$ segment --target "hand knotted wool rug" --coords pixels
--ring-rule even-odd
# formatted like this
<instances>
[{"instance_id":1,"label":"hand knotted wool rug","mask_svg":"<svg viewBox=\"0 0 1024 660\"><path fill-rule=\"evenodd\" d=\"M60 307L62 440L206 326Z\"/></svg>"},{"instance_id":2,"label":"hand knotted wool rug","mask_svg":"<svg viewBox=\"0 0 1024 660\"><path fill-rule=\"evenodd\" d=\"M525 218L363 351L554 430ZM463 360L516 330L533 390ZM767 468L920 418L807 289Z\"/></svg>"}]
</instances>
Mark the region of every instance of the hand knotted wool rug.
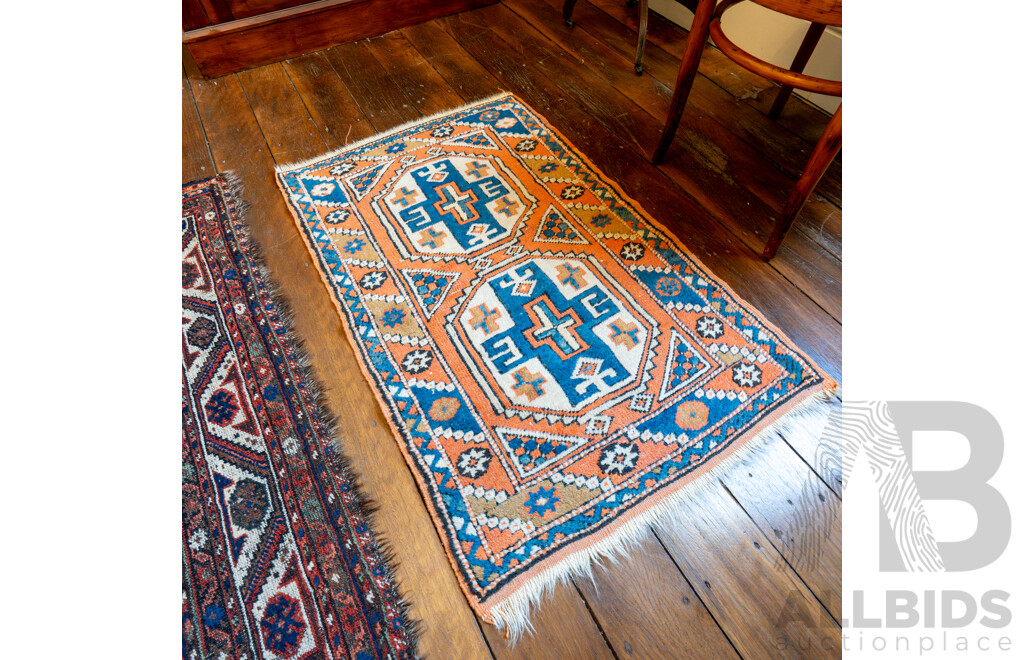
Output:
<instances>
[{"instance_id":1,"label":"hand knotted wool rug","mask_svg":"<svg viewBox=\"0 0 1024 660\"><path fill-rule=\"evenodd\" d=\"M536 113L512 95L503 95L399 128L307 162L279 168L278 181L346 327L353 348L390 421L469 602L484 620L509 627L513 637L527 627L530 607L557 581L588 570L594 558L617 551L665 516L667 504L685 499L684 487L760 434L778 431L787 413L824 406L836 385L757 312L723 285L670 234L608 180Z\"/></svg>"},{"instance_id":2,"label":"hand knotted wool rug","mask_svg":"<svg viewBox=\"0 0 1024 660\"><path fill-rule=\"evenodd\" d=\"M318 396L279 305L271 294L225 179L217 178L185 185L182 191L182 535L182 626L183 658L318 659L411 658L413 636L384 556L369 530L362 502L333 445L331 426L318 404Z\"/></svg>"}]
</instances>

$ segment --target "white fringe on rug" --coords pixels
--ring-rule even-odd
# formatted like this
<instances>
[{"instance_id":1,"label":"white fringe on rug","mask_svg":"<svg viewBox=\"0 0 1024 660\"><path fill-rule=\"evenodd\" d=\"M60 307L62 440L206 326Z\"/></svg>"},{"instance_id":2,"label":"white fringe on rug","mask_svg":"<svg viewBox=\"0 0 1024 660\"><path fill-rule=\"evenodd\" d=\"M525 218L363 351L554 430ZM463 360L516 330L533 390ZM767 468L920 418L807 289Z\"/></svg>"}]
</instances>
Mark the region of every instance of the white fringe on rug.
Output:
<instances>
[{"instance_id":1,"label":"white fringe on rug","mask_svg":"<svg viewBox=\"0 0 1024 660\"><path fill-rule=\"evenodd\" d=\"M639 545L648 532L672 527L679 507L685 507L695 489L717 488L718 481L738 463L778 435L783 439L794 433L811 433L820 438L832 411L842 402L839 389L817 393L800 404L772 425L747 441L720 463L685 485L645 512L625 523L607 538L572 554L528 581L511 595L489 608L484 618L502 630L513 646L525 632L535 632L530 620L533 611L540 603L551 595L557 586L580 578L594 581L593 571L598 564L607 560L615 564L629 557L629 552Z\"/></svg>"},{"instance_id":2,"label":"white fringe on rug","mask_svg":"<svg viewBox=\"0 0 1024 660\"><path fill-rule=\"evenodd\" d=\"M323 153L308 159L282 164L275 167L276 173L285 173L297 169L308 167L341 155L347 152L372 142L381 140L410 128L433 121L452 114L470 109L477 106L487 104L511 96L511 92L504 91L496 94L427 116L418 118L391 128L363 139L350 143L334 151Z\"/></svg>"}]
</instances>

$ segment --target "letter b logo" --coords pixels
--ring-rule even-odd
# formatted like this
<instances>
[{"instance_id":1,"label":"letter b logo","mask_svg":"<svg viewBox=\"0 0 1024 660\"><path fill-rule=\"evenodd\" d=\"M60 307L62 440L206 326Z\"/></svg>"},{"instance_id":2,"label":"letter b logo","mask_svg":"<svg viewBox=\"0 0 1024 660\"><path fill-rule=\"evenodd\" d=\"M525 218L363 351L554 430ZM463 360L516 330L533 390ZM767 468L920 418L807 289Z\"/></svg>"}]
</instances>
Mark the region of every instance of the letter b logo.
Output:
<instances>
[{"instance_id":1,"label":"letter b logo","mask_svg":"<svg viewBox=\"0 0 1024 660\"><path fill-rule=\"evenodd\" d=\"M967 571L984 567L999 557L1008 545L1011 525L1010 511L1004 497L987 482L999 467L1003 454L1003 434L996 419L982 407L962 402L935 402L902 401L898 402L845 402L842 411L842 432L845 469L851 469L858 453L865 452L880 491L880 569L884 571ZM912 471L912 436L915 431L949 431L962 435L970 445L969 459L965 465L953 471ZM975 510L978 522L976 531L970 538L952 543L935 540L922 501L953 500L966 503Z\"/></svg>"}]
</instances>

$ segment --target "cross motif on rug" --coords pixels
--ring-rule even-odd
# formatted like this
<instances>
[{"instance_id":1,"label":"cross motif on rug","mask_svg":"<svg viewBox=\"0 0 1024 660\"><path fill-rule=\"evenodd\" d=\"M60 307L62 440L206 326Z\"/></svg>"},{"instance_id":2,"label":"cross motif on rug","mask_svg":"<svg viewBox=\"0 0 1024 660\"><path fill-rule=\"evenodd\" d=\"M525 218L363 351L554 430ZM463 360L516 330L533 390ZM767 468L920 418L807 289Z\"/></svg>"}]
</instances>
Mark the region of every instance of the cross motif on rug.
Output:
<instances>
[{"instance_id":1,"label":"cross motif on rug","mask_svg":"<svg viewBox=\"0 0 1024 660\"><path fill-rule=\"evenodd\" d=\"M435 249L439 247L443 241L444 234L436 231L432 226L423 231L419 234L420 238L419 245L426 247L428 246L432 249Z\"/></svg>"},{"instance_id":2,"label":"cross motif on rug","mask_svg":"<svg viewBox=\"0 0 1024 660\"><path fill-rule=\"evenodd\" d=\"M561 283L566 284L570 284L576 291L587 285L582 276L583 270L568 263L558 266L557 271Z\"/></svg>"},{"instance_id":3,"label":"cross motif on rug","mask_svg":"<svg viewBox=\"0 0 1024 660\"><path fill-rule=\"evenodd\" d=\"M440 215L452 215L461 225L480 218L473 205L479 200L471 190L463 191L454 183L449 183L437 188L437 194L441 199L433 205Z\"/></svg>"},{"instance_id":4,"label":"cross motif on rug","mask_svg":"<svg viewBox=\"0 0 1024 660\"><path fill-rule=\"evenodd\" d=\"M415 197L415 191L403 187L392 196L391 201L397 205L401 205L403 208L407 208L411 204Z\"/></svg>"},{"instance_id":5,"label":"cross motif on rug","mask_svg":"<svg viewBox=\"0 0 1024 660\"><path fill-rule=\"evenodd\" d=\"M473 161L466 170L466 175L476 178L480 178L486 175L488 170L488 165L479 161Z\"/></svg>"},{"instance_id":6,"label":"cross motif on rug","mask_svg":"<svg viewBox=\"0 0 1024 660\"><path fill-rule=\"evenodd\" d=\"M574 329L579 323L579 319L575 317L571 309L561 313L552 308L551 302L545 298L540 298L532 302L529 308L535 318L536 324L527 332L534 343L551 345L564 359L581 350L584 346L579 336Z\"/></svg>"},{"instance_id":7,"label":"cross motif on rug","mask_svg":"<svg viewBox=\"0 0 1024 660\"><path fill-rule=\"evenodd\" d=\"M532 373L524 366L513 374L514 380L513 389L518 395L525 396L531 401L543 395L544 391L541 386L546 380L538 374Z\"/></svg>"},{"instance_id":8,"label":"cross motif on rug","mask_svg":"<svg viewBox=\"0 0 1024 660\"><path fill-rule=\"evenodd\" d=\"M635 324L629 323L625 323L620 320L617 320L611 324L612 333L609 338L618 345L622 345L630 349L638 343L638 337L639 329Z\"/></svg>"},{"instance_id":9,"label":"cross motif on rug","mask_svg":"<svg viewBox=\"0 0 1024 660\"><path fill-rule=\"evenodd\" d=\"M510 202L506 196L500 199L495 208L496 212L506 216L510 216L519 208L519 204L514 201Z\"/></svg>"},{"instance_id":10,"label":"cross motif on rug","mask_svg":"<svg viewBox=\"0 0 1024 660\"><path fill-rule=\"evenodd\" d=\"M483 330L487 335L497 329L497 310L489 309L484 303L471 310L471 316L469 322L474 328Z\"/></svg>"}]
</instances>

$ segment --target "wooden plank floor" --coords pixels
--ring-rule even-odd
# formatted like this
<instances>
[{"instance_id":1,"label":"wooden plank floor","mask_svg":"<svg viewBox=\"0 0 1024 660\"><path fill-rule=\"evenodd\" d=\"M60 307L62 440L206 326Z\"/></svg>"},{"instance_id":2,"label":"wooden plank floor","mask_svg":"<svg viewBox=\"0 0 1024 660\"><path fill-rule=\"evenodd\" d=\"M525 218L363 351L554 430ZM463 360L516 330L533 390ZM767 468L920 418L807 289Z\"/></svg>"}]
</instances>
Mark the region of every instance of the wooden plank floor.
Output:
<instances>
[{"instance_id":1,"label":"wooden plank floor","mask_svg":"<svg viewBox=\"0 0 1024 660\"><path fill-rule=\"evenodd\" d=\"M777 438L713 486L693 492L693 502L666 533L649 532L622 562L598 567L593 578L564 585L534 613L535 630L512 649L494 628L477 620L463 597L409 471L351 351L341 325L274 182L274 165L308 158L403 123L505 90L512 91L542 114L653 215L671 228L713 272L762 312L838 380L841 376L841 162L832 165L771 265L758 259L763 241L828 117L794 97L778 123L765 116L777 89L708 49L673 149L664 165L654 168L645 159L659 136L687 33L652 13L643 77L633 75L631 62L637 19L621 0L583 0L575 9L576 29L566 29L560 18L561 0L504 0L499 4L213 80L203 80L186 59L183 75L183 182L233 170L243 181L249 221L271 274L295 310L294 326L340 420L340 435L367 492L380 506L374 525L395 550L399 582L422 626L421 653L428 658L543 658L838 657L841 575L840 488L834 474L816 466L814 437Z\"/></svg>"}]
</instances>

